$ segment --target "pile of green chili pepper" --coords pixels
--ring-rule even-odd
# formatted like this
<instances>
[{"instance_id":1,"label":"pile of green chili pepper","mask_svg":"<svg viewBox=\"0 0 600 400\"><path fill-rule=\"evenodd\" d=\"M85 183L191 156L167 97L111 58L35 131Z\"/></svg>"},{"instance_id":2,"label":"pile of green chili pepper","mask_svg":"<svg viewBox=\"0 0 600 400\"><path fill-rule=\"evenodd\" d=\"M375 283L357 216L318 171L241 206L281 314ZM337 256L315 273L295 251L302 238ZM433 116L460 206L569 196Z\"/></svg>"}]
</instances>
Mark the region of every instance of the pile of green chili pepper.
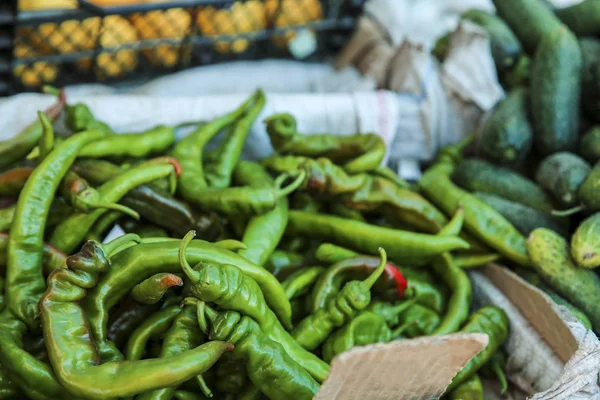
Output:
<instances>
[{"instance_id":1,"label":"pile of green chili pepper","mask_svg":"<svg viewBox=\"0 0 600 400\"><path fill-rule=\"evenodd\" d=\"M510 328L504 311L493 307L472 311L470 282L464 268L476 267L502 257L521 265L531 265L520 236L506 227L511 225L482 206L476 198L454 186L449 176L461 156L463 143L444 150L416 188L381 165L387 148L376 134L340 137L332 134L306 135L297 131L293 116L281 113L263 120L276 153L261 161L241 160L242 151L252 126L259 123L267 98L259 89L237 108L211 121L197 124L188 136L176 143L174 127L158 126L144 132L117 134L84 104L68 104L63 93L47 114L41 113L24 132L0 144L0 312L0 399L225 399L312 399L328 375L333 358L357 346L459 331L488 333L491 344L458 374L451 387L458 392L479 385L478 371L502 371L497 356ZM68 130L57 135L52 124L64 115Z\"/></svg>"}]
</instances>

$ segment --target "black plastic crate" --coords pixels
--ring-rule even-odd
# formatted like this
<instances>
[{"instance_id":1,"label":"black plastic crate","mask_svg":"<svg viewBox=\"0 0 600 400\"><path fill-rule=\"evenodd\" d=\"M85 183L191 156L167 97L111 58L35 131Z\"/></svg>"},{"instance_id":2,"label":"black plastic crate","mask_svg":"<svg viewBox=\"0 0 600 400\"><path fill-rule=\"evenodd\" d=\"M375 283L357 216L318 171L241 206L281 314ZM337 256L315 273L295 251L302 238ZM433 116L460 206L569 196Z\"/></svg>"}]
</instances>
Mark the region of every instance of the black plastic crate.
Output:
<instances>
[{"instance_id":1,"label":"black plastic crate","mask_svg":"<svg viewBox=\"0 0 600 400\"><path fill-rule=\"evenodd\" d=\"M357 17L362 11L364 0L182 0L106 8L97 7L85 0L79 0L80 8L76 10L29 12L19 13L10 31L9 43L14 38L11 65L6 86L11 93L39 90L44 84L59 86L89 82L113 83L144 79L191 67L235 60L249 60L271 58L299 58L312 61L325 59L341 48L350 35ZM2 49L3 37L0 31L0 49Z\"/></svg>"}]
</instances>

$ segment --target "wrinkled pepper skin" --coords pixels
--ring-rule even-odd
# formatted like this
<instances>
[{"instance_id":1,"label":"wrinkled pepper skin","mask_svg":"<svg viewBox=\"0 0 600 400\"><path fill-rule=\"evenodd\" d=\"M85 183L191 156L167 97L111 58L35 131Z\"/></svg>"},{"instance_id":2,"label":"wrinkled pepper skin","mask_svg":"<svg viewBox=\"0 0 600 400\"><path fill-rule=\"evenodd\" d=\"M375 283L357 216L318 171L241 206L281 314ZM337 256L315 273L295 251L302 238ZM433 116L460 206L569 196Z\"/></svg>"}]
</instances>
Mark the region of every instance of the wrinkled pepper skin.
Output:
<instances>
[{"instance_id":1,"label":"wrinkled pepper skin","mask_svg":"<svg viewBox=\"0 0 600 400\"><path fill-rule=\"evenodd\" d=\"M247 316L243 316L236 312L230 311L218 313L199 302L198 313L201 328L208 333L211 340L225 339L235 345L234 354L245 361L248 376L254 385L272 400L300 399L312 399L319 389L319 385L308 372L293 360L278 342L268 338L256 321ZM210 321L211 329L208 328L207 320Z\"/></svg>"}]
</instances>

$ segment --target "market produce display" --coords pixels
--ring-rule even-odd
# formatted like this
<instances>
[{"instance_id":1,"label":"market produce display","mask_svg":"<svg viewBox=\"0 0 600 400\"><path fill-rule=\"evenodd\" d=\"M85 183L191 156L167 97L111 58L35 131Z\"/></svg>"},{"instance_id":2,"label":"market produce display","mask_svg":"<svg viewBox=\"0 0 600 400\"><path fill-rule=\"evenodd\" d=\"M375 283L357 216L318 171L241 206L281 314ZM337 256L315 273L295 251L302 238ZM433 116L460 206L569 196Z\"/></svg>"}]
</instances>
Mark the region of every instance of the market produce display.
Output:
<instances>
[{"instance_id":1,"label":"market produce display","mask_svg":"<svg viewBox=\"0 0 600 400\"><path fill-rule=\"evenodd\" d=\"M175 141L176 127L158 126L144 132L117 134L84 104L69 104L62 91L49 90L57 95L57 103L37 116L26 130L0 145L0 197L0 256L2 292L0 299L0 348L1 398L61 399L72 398L99 399L127 397L141 399L201 398L312 398L328 375L334 357L355 347L421 336L463 331L488 333L492 339L489 346L460 373L453 385L459 394L480 373L502 370L502 365L487 366L505 340L509 327L501 309L472 310L470 281L463 267L474 268L503 256L529 266L527 254L509 246L526 240L513 227L508 240L493 232L494 226L511 227L510 223L490 208L494 220L480 218L472 209L485 210L486 205L451 183L450 174L470 139L444 150L435 164L421 182L422 192L380 165L386 150L380 138L373 134L340 137L330 134L306 135L299 131L291 114L272 115L264 121L277 154L258 162L241 160L243 144L268 99L259 89L233 111L211 121L199 122L185 139ZM57 120L64 120L67 131L55 134ZM453 196L436 197L447 189Z\"/></svg>"}]
</instances>

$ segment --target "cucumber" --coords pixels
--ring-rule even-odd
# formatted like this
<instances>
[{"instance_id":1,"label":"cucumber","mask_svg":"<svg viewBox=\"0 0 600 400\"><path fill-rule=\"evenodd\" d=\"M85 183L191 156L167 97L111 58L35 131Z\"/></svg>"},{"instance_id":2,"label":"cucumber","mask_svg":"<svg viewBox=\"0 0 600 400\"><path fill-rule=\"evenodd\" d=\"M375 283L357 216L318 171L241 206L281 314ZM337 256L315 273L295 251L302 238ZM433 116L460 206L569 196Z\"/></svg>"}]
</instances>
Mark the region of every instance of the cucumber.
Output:
<instances>
[{"instance_id":1,"label":"cucumber","mask_svg":"<svg viewBox=\"0 0 600 400\"><path fill-rule=\"evenodd\" d=\"M576 263L581 267L588 268L595 268L600 266L600 213L596 213L583 221L576 230L571 239L571 254Z\"/></svg>"},{"instance_id":2,"label":"cucumber","mask_svg":"<svg viewBox=\"0 0 600 400\"><path fill-rule=\"evenodd\" d=\"M489 205L501 214L518 230L525 236L537 228L545 228L550 229L560 234L561 236L568 237L568 219L564 218L567 223L562 223L556 218L532 208L503 198L489 193L475 192L474 195Z\"/></svg>"},{"instance_id":3,"label":"cucumber","mask_svg":"<svg viewBox=\"0 0 600 400\"><path fill-rule=\"evenodd\" d=\"M554 207L551 198L537 184L515 172L507 168L496 166L480 159L470 158L462 161L456 169L452 178L458 185L470 191L475 191L493 194L504 198L530 207L543 212L551 212Z\"/></svg>"},{"instance_id":4,"label":"cucumber","mask_svg":"<svg viewBox=\"0 0 600 400\"><path fill-rule=\"evenodd\" d=\"M462 14L461 18L476 23L486 30L489 36L491 52L497 69L498 75L502 75L504 71L513 67L517 62L522 52L522 47L519 40L507 24L499 17L481 10L471 9Z\"/></svg>"},{"instance_id":5,"label":"cucumber","mask_svg":"<svg viewBox=\"0 0 600 400\"><path fill-rule=\"evenodd\" d=\"M536 182L543 188L551 192L558 201L565 207L570 207L578 203L577 191L591 170L591 165L580 157L572 153L566 152L559 152L545 158L539 165L536 175Z\"/></svg>"},{"instance_id":6,"label":"cucumber","mask_svg":"<svg viewBox=\"0 0 600 400\"><path fill-rule=\"evenodd\" d=\"M597 162L594 166L581 185L578 191L578 197L581 203L581 207L589 211L600 211L600 162Z\"/></svg>"},{"instance_id":7,"label":"cucumber","mask_svg":"<svg viewBox=\"0 0 600 400\"><path fill-rule=\"evenodd\" d=\"M519 267L515 269L516 273L528 282L542 291L553 300L555 304L564 306L588 329L592 329L592 324L588 317L578 308L547 286L536 272L529 269Z\"/></svg>"},{"instance_id":8,"label":"cucumber","mask_svg":"<svg viewBox=\"0 0 600 400\"><path fill-rule=\"evenodd\" d=\"M560 27L561 23L547 3L541 0L493 0L498 15L508 24L524 46L528 51L533 52L543 36L554 31Z\"/></svg>"},{"instance_id":9,"label":"cucumber","mask_svg":"<svg viewBox=\"0 0 600 400\"><path fill-rule=\"evenodd\" d=\"M581 88L581 78L582 60L581 51L576 38L565 26L543 37L534 57L531 81L531 97L535 132L534 137L534 145L541 154L546 155L559 151L571 151L576 148L578 135L579 111Z\"/></svg>"},{"instance_id":10,"label":"cucumber","mask_svg":"<svg viewBox=\"0 0 600 400\"><path fill-rule=\"evenodd\" d=\"M600 121L600 39L586 37L579 40L580 48L581 46L583 64L581 73L582 87L581 92L582 108L586 116L596 121Z\"/></svg>"},{"instance_id":11,"label":"cucumber","mask_svg":"<svg viewBox=\"0 0 600 400\"><path fill-rule=\"evenodd\" d=\"M519 59L516 64L512 69L505 71L503 75L500 78L503 85L508 89L512 89L523 86L529 86L531 71L531 58L526 55L522 55Z\"/></svg>"},{"instance_id":12,"label":"cucumber","mask_svg":"<svg viewBox=\"0 0 600 400\"><path fill-rule=\"evenodd\" d=\"M586 35L592 35L600 33L600 0L585 0L581 2L564 8L555 10L556 16L576 34L581 36Z\"/></svg>"},{"instance_id":13,"label":"cucumber","mask_svg":"<svg viewBox=\"0 0 600 400\"><path fill-rule=\"evenodd\" d=\"M516 164L526 159L530 152L532 146L533 138L532 128L528 118L528 109L529 97L525 88L517 88L510 92L506 98L496 105L491 114L484 124L479 142L482 151L487 158L501 164L512 165Z\"/></svg>"},{"instance_id":14,"label":"cucumber","mask_svg":"<svg viewBox=\"0 0 600 400\"><path fill-rule=\"evenodd\" d=\"M600 331L600 277L593 271L586 269L580 268L574 264L569 254L569 246L567 241L559 235L550 230L540 228L533 231L530 235L527 242L527 248L534 268L549 285L553 289L584 312L589 317L595 332Z\"/></svg>"},{"instance_id":15,"label":"cucumber","mask_svg":"<svg viewBox=\"0 0 600 400\"><path fill-rule=\"evenodd\" d=\"M583 136L580 141L580 147L579 154L588 161L592 163L595 163L600 160L600 126L595 126L587 132Z\"/></svg>"}]
</instances>

